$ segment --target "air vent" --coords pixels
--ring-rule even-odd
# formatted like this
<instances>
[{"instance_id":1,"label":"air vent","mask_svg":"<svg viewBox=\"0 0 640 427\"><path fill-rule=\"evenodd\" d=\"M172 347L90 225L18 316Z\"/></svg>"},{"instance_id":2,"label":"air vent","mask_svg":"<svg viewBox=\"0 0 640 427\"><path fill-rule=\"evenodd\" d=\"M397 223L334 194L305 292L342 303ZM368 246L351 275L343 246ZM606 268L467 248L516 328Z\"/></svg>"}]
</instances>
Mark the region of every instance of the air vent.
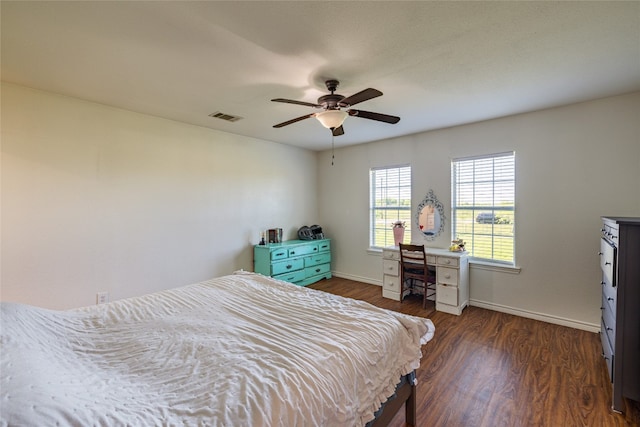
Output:
<instances>
[{"instance_id":1,"label":"air vent","mask_svg":"<svg viewBox=\"0 0 640 427\"><path fill-rule=\"evenodd\" d=\"M228 114L217 111L213 113L209 114L209 117L217 118L223 120L231 122L235 122L243 118L241 117Z\"/></svg>"}]
</instances>

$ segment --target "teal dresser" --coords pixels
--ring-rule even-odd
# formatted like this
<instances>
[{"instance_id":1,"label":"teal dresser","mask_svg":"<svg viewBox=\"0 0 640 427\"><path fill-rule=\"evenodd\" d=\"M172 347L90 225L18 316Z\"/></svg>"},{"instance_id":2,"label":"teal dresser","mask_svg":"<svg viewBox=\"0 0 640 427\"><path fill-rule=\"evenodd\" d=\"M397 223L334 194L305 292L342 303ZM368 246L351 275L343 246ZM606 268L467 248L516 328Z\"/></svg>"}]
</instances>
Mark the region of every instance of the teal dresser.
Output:
<instances>
[{"instance_id":1,"label":"teal dresser","mask_svg":"<svg viewBox=\"0 0 640 427\"><path fill-rule=\"evenodd\" d=\"M254 246L254 271L258 273L301 286L306 286L325 278L331 278L331 253L330 238L320 240L293 240L271 244Z\"/></svg>"}]
</instances>

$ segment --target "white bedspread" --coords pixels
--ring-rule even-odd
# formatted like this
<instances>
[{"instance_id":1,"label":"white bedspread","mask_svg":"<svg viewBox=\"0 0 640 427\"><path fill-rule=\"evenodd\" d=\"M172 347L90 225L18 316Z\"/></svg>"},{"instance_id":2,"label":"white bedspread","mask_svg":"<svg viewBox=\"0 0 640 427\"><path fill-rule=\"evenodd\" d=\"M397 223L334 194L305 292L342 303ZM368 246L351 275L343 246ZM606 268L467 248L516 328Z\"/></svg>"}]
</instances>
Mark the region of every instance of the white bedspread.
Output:
<instances>
[{"instance_id":1,"label":"white bedspread","mask_svg":"<svg viewBox=\"0 0 640 427\"><path fill-rule=\"evenodd\" d=\"M240 273L184 287L102 305L67 311L55 311L11 303L1 303L0 424L18 426L122 426L360 426L373 419L373 412L393 393L398 379L419 366L422 345L434 335L432 321L377 308L372 305L281 282L251 273Z\"/></svg>"}]
</instances>

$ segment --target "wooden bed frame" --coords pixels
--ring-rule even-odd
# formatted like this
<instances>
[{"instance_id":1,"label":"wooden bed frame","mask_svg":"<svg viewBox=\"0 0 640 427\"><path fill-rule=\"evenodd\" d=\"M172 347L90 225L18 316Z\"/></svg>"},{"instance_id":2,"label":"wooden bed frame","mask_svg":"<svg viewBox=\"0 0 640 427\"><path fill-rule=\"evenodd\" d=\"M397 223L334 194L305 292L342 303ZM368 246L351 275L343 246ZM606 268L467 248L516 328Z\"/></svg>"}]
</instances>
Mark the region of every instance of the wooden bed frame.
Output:
<instances>
[{"instance_id":1,"label":"wooden bed frame","mask_svg":"<svg viewBox=\"0 0 640 427\"><path fill-rule=\"evenodd\" d=\"M383 405L377 414L376 419L368 423L366 427L384 427L388 426L404 403L405 405L405 423L411 426L416 426L416 397L415 372L405 376L406 380L396 389L396 393L387 401Z\"/></svg>"}]
</instances>

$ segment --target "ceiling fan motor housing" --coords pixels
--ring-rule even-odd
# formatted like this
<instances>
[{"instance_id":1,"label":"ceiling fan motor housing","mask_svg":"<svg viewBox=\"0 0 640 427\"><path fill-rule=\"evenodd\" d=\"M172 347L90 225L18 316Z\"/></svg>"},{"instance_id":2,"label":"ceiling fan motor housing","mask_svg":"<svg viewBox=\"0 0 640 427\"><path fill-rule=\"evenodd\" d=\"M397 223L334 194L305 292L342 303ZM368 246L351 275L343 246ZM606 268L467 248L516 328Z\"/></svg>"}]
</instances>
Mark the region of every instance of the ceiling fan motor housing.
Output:
<instances>
[{"instance_id":1,"label":"ceiling fan motor housing","mask_svg":"<svg viewBox=\"0 0 640 427\"><path fill-rule=\"evenodd\" d=\"M327 80L325 83L328 90L333 93L337 89L339 85L339 81L334 79L330 79L332 80Z\"/></svg>"},{"instance_id":2,"label":"ceiling fan motor housing","mask_svg":"<svg viewBox=\"0 0 640 427\"><path fill-rule=\"evenodd\" d=\"M324 95L319 98L318 99L317 103L326 109L339 109L340 106L339 103L341 101L345 98L343 95L335 94L330 94L328 95Z\"/></svg>"}]
</instances>

